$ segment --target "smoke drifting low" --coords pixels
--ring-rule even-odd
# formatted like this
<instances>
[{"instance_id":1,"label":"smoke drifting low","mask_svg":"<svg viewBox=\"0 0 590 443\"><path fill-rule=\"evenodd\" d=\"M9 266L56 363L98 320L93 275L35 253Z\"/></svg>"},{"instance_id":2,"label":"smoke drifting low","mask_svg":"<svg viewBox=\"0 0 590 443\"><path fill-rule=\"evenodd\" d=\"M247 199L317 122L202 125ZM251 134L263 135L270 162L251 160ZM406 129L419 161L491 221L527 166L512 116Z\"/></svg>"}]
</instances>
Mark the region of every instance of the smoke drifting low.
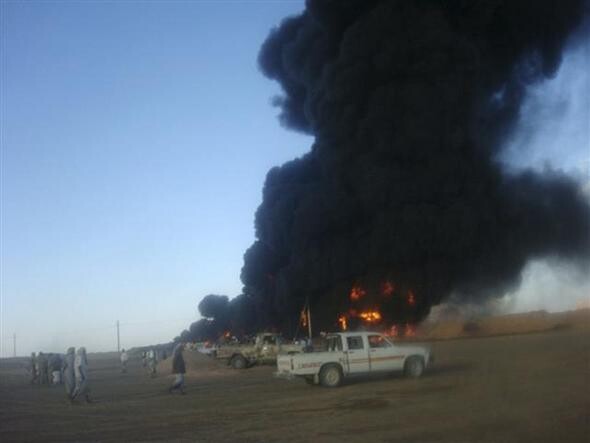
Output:
<instances>
[{"instance_id":1,"label":"smoke drifting low","mask_svg":"<svg viewBox=\"0 0 590 443\"><path fill-rule=\"evenodd\" d=\"M309 298L317 328L331 329L338 325L338 313L379 306L383 324L419 321L449 295L471 302L501 295L518 287L522 270L530 260L553 255L576 263L590 259L590 208L577 183L563 174L527 171L508 174L496 159L519 118L526 87L555 75L567 37L576 29L587 8L582 0L452 0L444 1L308 0L305 12L273 29L261 50L259 61L265 75L279 82L285 94L277 100L284 126L316 136L309 154L269 171L264 188L263 201L256 214L256 242L247 250L241 278L245 286L241 301L253 312L251 328L294 329L303 303ZM350 296L360 290L361 297Z\"/></svg>"}]
</instances>

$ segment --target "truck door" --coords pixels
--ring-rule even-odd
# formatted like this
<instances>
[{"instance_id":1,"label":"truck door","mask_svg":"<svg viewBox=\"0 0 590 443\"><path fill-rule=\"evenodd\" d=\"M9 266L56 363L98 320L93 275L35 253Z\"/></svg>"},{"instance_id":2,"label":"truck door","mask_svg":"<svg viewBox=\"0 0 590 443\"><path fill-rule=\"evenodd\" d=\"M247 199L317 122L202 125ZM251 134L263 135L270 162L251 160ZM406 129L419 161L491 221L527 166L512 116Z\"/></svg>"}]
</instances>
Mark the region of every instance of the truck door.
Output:
<instances>
[{"instance_id":1,"label":"truck door","mask_svg":"<svg viewBox=\"0 0 590 443\"><path fill-rule=\"evenodd\" d=\"M370 368L371 372L380 372L396 370L400 369L403 362L403 355L387 340L381 335L376 334L372 335L368 335L369 353Z\"/></svg>"},{"instance_id":2,"label":"truck door","mask_svg":"<svg viewBox=\"0 0 590 443\"><path fill-rule=\"evenodd\" d=\"M368 350L365 345L362 335L354 336L346 336L347 346L347 350L346 352L348 369L349 373L356 373L369 372L370 368L368 354Z\"/></svg>"},{"instance_id":3,"label":"truck door","mask_svg":"<svg viewBox=\"0 0 590 443\"><path fill-rule=\"evenodd\" d=\"M262 337L260 353L260 360L265 363L274 362L278 351L279 346L278 341L278 337L274 335L266 335Z\"/></svg>"}]
</instances>

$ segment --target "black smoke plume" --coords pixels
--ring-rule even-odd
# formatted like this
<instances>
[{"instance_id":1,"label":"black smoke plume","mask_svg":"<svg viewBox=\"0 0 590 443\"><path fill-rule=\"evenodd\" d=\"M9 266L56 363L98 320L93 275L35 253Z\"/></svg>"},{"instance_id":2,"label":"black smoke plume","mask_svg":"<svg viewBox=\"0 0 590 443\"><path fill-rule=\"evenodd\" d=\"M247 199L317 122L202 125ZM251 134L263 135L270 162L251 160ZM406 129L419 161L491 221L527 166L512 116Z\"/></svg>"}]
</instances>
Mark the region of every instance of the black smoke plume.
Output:
<instances>
[{"instance_id":1,"label":"black smoke plume","mask_svg":"<svg viewBox=\"0 0 590 443\"><path fill-rule=\"evenodd\" d=\"M204 297L198 305L198 310L202 318L192 324L178 336L173 340L176 342L197 342L209 340L216 340L228 333L242 337L254 331L258 324L256 320L256 314L254 310L254 306L250 298L243 294L235 297L230 301L228 296L222 295L209 294Z\"/></svg>"},{"instance_id":2,"label":"black smoke plume","mask_svg":"<svg viewBox=\"0 0 590 443\"><path fill-rule=\"evenodd\" d=\"M274 327L293 333L304 302L309 299L315 328L335 329L339 314L379 307L384 324L419 321L448 296L481 301L518 286L522 269L529 260L551 255L578 262L588 260L590 248L590 208L577 183L562 174L531 172L506 173L496 159L516 123L527 87L555 75L565 43L581 22L588 9L582 0L388 0L308 0L305 11L274 28L260 51L259 62L265 75L279 82L285 94L277 100L284 126L316 136L309 154L269 171L263 191L263 201L256 214L256 242L247 250L241 278L245 286L241 301L250 314L250 329Z\"/></svg>"},{"instance_id":3,"label":"black smoke plume","mask_svg":"<svg viewBox=\"0 0 590 443\"><path fill-rule=\"evenodd\" d=\"M477 300L499 295L518 285L522 269L530 259L552 255L576 261L588 259L590 248L590 209L576 182L558 173L505 173L496 159L517 120L527 86L552 76L559 66L564 45L586 12L583 1L516 0L378 1L309 0L304 14L284 21L265 41L259 59L264 74L280 83L285 94L279 101L283 125L316 136L310 154L269 171L256 218L256 241L246 253L242 279L256 313L257 325L288 329L308 297L319 328L334 328L338 314L356 307L348 295L355 286L363 291L359 306L380 306L384 322L418 321L449 294Z\"/></svg>"}]
</instances>

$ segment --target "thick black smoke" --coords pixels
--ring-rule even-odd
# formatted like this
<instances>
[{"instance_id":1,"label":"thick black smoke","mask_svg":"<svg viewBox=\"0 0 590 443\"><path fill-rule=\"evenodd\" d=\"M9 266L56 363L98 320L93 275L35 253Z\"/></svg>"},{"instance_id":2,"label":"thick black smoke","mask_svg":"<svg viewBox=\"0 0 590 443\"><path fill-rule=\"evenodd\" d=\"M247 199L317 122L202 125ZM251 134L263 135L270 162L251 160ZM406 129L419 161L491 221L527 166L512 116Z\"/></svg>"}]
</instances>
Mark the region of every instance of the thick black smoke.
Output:
<instances>
[{"instance_id":1,"label":"thick black smoke","mask_svg":"<svg viewBox=\"0 0 590 443\"><path fill-rule=\"evenodd\" d=\"M198 309L202 318L192 324L178 336L173 340L176 342L182 341L187 342L196 342L208 340L216 340L227 333L241 337L255 330L258 325L252 299L243 294L236 297L230 301L228 296L222 295L209 294L204 297L198 305Z\"/></svg>"},{"instance_id":2,"label":"thick black smoke","mask_svg":"<svg viewBox=\"0 0 590 443\"><path fill-rule=\"evenodd\" d=\"M390 0L308 0L305 12L274 29L262 47L259 61L265 75L280 82L285 94L279 101L284 125L316 136L310 154L269 171L256 218L256 241L246 253L242 279L245 286L244 305L254 313L252 328L272 326L292 331L305 300L309 297L316 326L332 330L339 314L352 308L349 293L354 286L364 289L363 306L381 305L384 323L418 321L450 294L476 300L499 295L518 285L522 269L529 260L545 256L557 256L576 261L588 259L590 248L590 209L576 182L556 173L527 172L512 176L502 170L496 159L517 120L527 86L552 76L559 66L564 45L586 12L583 0Z\"/></svg>"}]
</instances>

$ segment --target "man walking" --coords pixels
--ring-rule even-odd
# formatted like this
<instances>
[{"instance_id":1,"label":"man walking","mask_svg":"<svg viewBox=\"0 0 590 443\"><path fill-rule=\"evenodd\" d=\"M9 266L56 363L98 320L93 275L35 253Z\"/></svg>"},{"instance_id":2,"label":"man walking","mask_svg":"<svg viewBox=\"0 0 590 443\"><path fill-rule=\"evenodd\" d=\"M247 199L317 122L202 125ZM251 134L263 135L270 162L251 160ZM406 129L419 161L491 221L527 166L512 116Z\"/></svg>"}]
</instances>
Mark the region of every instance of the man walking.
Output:
<instances>
[{"instance_id":1,"label":"man walking","mask_svg":"<svg viewBox=\"0 0 590 443\"><path fill-rule=\"evenodd\" d=\"M127 363L129 358L127 353L125 349L122 349L121 356L120 354L121 367L121 371L122 373L126 373L127 371Z\"/></svg>"},{"instance_id":2,"label":"man walking","mask_svg":"<svg viewBox=\"0 0 590 443\"><path fill-rule=\"evenodd\" d=\"M63 362L63 367L64 383L67 395L69 400L72 401L75 388L75 368L74 370L75 362L75 347L70 347L67 351L66 355Z\"/></svg>"},{"instance_id":3,"label":"man walking","mask_svg":"<svg viewBox=\"0 0 590 443\"><path fill-rule=\"evenodd\" d=\"M77 350L74 366L75 371L76 385L72 396L72 400L76 400L79 396L84 396L86 402L91 403L91 400L89 395L90 391L88 381L88 366L86 353L86 349L82 347Z\"/></svg>"},{"instance_id":4,"label":"man walking","mask_svg":"<svg viewBox=\"0 0 590 443\"><path fill-rule=\"evenodd\" d=\"M156 377L157 373L157 357L156 353L154 349L150 349L147 354L148 366L150 375L152 378Z\"/></svg>"},{"instance_id":5,"label":"man walking","mask_svg":"<svg viewBox=\"0 0 590 443\"><path fill-rule=\"evenodd\" d=\"M39 373L39 382L42 386L43 384L47 385L49 384L48 367L48 361L46 357L43 352L39 352L37 360L38 367Z\"/></svg>"},{"instance_id":6,"label":"man walking","mask_svg":"<svg viewBox=\"0 0 590 443\"><path fill-rule=\"evenodd\" d=\"M62 363L62 358L60 354L49 354L48 360L49 372L51 384L56 385L62 383L62 377L61 373Z\"/></svg>"},{"instance_id":7,"label":"man walking","mask_svg":"<svg viewBox=\"0 0 590 443\"><path fill-rule=\"evenodd\" d=\"M33 351L33 353L31 353L31 362L30 360L31 369L30 367L31 373L31 384L35 384L38 383L38 364L36 355Z\"/></svg>"},{"instance_id":8,"label":"man walking","mask_svg":"<svg viewBox=\"0 0 590 443\"><path fill-rule=\"evenodd\" d=\"M175 376L175 380L173 384L169 389L170 393L178 389L183 396L186 393L184 389L184 375L186 371L184 358L183 357L183 353L184 347L183 343L178 343L174 349L172 359L172 372Z\"/></svg>"}]
</instances>

